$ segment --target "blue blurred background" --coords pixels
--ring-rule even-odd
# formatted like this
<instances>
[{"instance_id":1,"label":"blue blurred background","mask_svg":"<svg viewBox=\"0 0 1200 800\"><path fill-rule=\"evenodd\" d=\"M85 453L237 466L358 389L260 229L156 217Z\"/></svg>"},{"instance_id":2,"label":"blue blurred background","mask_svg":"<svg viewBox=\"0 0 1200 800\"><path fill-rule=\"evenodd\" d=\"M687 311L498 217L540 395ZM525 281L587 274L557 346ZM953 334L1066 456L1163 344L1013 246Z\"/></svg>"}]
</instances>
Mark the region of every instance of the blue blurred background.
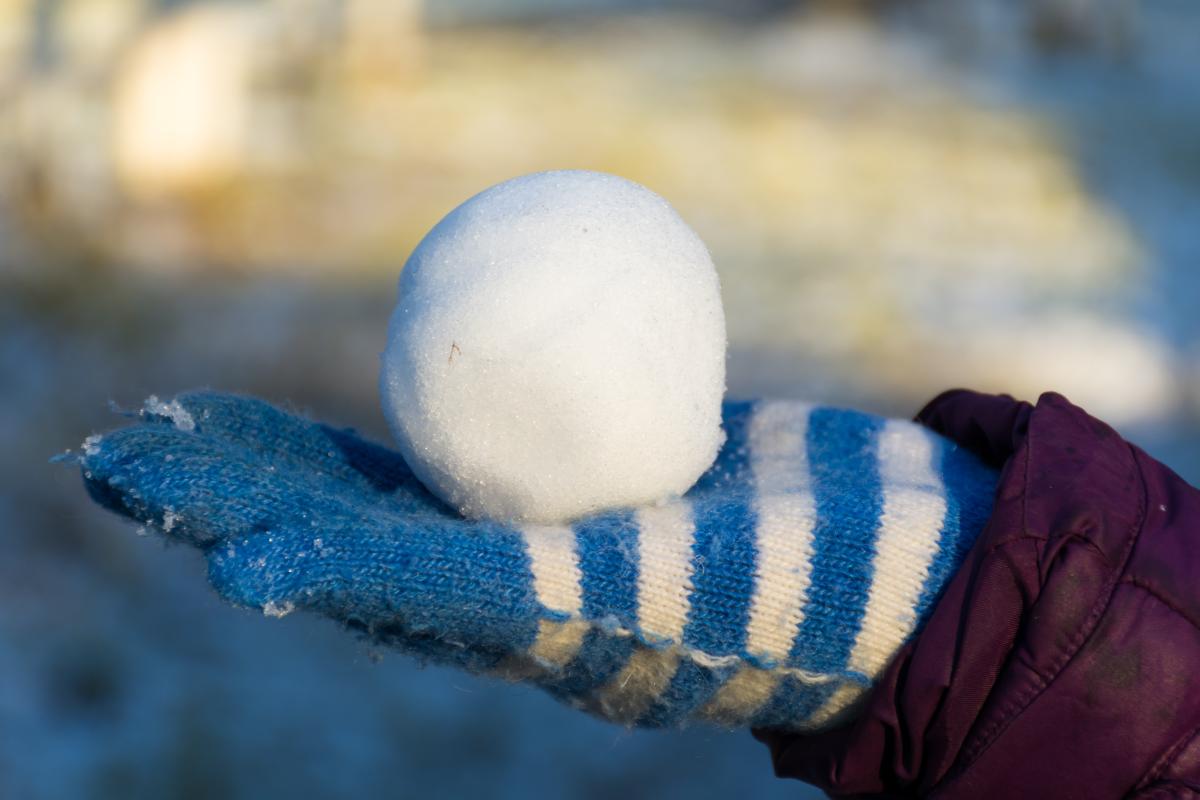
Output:
<instances>
[{"instance_id":1,"label":"blue blurred background","mask_svg":"<svg viewBox=\"0 0 1200 800\"><path fill-rule=\"evenodd\" d=\"M274 619L222 605L206 587L202 560L101 512L87 501L77 474L46 459L119 422L108 409L199 386L250 392L387 441L374 386L398 269L419 237L454 205L493 182L537 169L606 169L644 183L669 199L711 247L721 275L730 335L730 394L796 396L907 417L936 392L958 384L1031 398L1054 388L1102 418L1196 483L1200 469L1200 6L1187 0L897 0L870 2L530 0L273 0L216 3L155 0L0 0L0 798L528 797L806 797L816 793L773 777L766 750L743 732L630 733L560 706L535 691L409 663L304 614Z\"/></svg>"}]
</instances>

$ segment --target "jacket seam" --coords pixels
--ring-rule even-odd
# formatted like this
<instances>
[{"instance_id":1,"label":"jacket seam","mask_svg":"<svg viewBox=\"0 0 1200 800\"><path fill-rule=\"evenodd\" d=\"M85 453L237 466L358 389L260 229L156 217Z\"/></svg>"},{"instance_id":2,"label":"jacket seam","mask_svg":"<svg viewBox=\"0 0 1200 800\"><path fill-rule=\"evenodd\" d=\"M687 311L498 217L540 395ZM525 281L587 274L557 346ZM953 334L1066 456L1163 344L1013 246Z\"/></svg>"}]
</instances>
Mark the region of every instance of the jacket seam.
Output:
<instances>
[{"instance_id":1,"label":"jacket seam","mask_svg":"<svg viewBox=\"0 0 1200 800\"><path fill-rule=\"evenodd\" d=\"M1029 670L1038 681L1033 687L1010 701L1001 715L976 735L969 738L970 746L962 751L967 755L953 773L937 783L942 784L961 775L985 753L1008 726L1012 724L1038 697L1048 689L1080 651L1097 628L1099 621L1108 610L1132 551L1144 528L1148 503L1148 487L1133 448L1126 444L1132 468L1138 476L1142 491L1139 500L1138 512L1126 541L1118 567L1112 568L1108 582L1095 605L1074 636L1072 642L1045 674L1039 671ZM1032 536L1028 529L1028 483L1029 479L1028 460L1033 448L1029 445L1026 449L1026 462L1024 466L1025 491L1022 497L1022 525L1026 532L1025 538L1046 538Z\"/></svg>"},{"instance_id":2,"label":"jacket seam","mask_svg":"<svg viewBox=\"0 0 1200 800\"><path fill-rule=\"evenodd\" d=\"M1198 632L1200 632L1200 623L1190 617L1188 613L1163 595L1151 585L1134 576L1127 575L1119 583L1128 584L1146 593L1161 603L1168 609L1173 612Z\"/></svg>"},{"instance_id":3,"label":"jacket seam","mask_svg":"<svg viewBox=\"0 0 1200 800\"><path fill-rule=\"evenodd\" d=\"M1162 755L1159 759L1142 777L1135 786L1145 788L1160 780L1164 772L1172 766L1178 758L1186 749L1200 734L1200 724L1185 734Z\"/></svg>"},{"instance_id":4,"label":"jacket seam","mask_svg":"<svg viewBox=\"0 0 1200 800\"><path fill-rule=\"evenodd\" d=\"M1164 781L1154 783L1133 791L1125 796L1126 800L1157 800L1161 798L1165 800L1191 800L1200 797L1200 787L1188 781Z\"/></svg>"}]
</instances>

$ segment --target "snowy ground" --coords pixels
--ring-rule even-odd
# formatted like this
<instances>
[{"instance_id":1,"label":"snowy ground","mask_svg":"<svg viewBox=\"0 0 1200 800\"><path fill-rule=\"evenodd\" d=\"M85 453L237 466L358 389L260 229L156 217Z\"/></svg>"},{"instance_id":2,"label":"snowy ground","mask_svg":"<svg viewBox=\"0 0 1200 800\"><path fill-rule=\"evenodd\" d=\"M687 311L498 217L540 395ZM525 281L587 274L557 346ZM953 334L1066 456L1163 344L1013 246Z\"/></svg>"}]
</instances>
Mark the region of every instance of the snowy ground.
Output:
<instances>
[{"instance_id":1,"label":"snowy ground","mask_svg":"<svg viewBox=\"0 0 1200 800\"><path fill-rule=\"evenodd\" d=\"M208 591L197 555L142 535L88 503L75 473L47 459L118 422L106 403L136 408L144 398L200 386L250 392L387 440L374 392L377 361L393 293L391 275L238 276L189 271L173 277L67 263L0 275L0 676L0 798L549 796L626 797L804 796L802 786L773 778L765 749L743 732L628 733L561 706L535 691L481 680L376 651L328 623L296 614L278 620L226 607ZM1200 482L1200 74L1188 49L1197 14L1177 2L1145 16L1143 34L1157 46L1134 66L1091 55L1046 59L1002 50L952 68L908 39L836 29L765 32L753 48L798 98L838 94L853 77L861 108L835 108L822 101L769 130L828 156L818 164L795 156L737 162L738 170L758 169L771 193L691 184L691 216L715 249L731 330L730 393L789 394L902 415L951 382L1032 395L1040 388L1062 388L1193 481ZM954 150L962 174L927 181L925 196L870 189L895 179L909 186L929 163L931 143ZM833 42L860 71L823 71L801 57ZM918 73L937 89L931 103L878 83ZM764 196L802 212L795 221L738 210ZM830 198L803 186L843 186L846 169L864 170L862 185ZM737 131L699 126L692 136L717 148ZM0 253L14 259L14 232L0 225ZM960 128L958 138L938 138L948 119ZM863 114L869 126L837 126ZM912 169L898 178L872 170Z\"/></svg>"}]
</instances>

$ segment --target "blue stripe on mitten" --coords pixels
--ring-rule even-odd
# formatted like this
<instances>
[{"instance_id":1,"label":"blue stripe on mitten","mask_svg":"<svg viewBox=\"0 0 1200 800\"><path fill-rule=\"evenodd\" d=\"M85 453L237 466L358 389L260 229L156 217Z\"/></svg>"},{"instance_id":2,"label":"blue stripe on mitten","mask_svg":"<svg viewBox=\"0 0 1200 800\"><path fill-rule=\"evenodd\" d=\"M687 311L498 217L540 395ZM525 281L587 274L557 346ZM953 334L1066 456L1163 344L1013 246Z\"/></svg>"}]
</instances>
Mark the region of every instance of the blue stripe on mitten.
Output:
<instances>
[{"instance_id":1,"label":"blue stripe on mitten","mask_svg":"<svg viewBox=\"0 0 1200 800\"><path fill-rule=\"evenodd\" d=\"M165 403L151 398L139 424L87 440L79 460L89 492L100 504L204 550L213 587L230 601L278 615L298 608L321 613L418 657L510 679L532 681L563 701L620 724L672 728L698 719L724 725L814 731L849 716L899 647L915 632L989 516L997 475L970 454L913 423L793 402L729 402L723 411L727 441L715 464L683 498L660 505L602 513L565 525L516 525L464 520L427 493L397 454L347 432L302 419L256 399L199 391Z\"/></svg>"}]
</instances>

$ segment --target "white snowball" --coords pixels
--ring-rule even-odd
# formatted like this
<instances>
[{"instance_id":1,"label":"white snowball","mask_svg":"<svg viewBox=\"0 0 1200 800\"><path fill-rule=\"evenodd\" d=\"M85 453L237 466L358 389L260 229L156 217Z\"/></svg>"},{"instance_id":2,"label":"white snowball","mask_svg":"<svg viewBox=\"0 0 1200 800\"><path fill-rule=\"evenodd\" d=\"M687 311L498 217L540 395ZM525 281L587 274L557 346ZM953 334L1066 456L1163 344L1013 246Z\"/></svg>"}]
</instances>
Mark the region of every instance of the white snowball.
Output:
<instances>
[{"instance_id":1,"label":"white snowball","mask_svg":"<svg viewBox=\"0 0 1200 800\"><path fill-rule=\"evenodd\" d=\"M724 437L719 421L725 374L725 330L718 278L705 245L662 198L633 181L587 170L530 174L487 189L452 211L417 246L399 278L399 302L391 318L380 378L384 413L407 463L430 490L468 517L541 522L564 521L601 509L650 503L684 493L712 463Z\"/></svg>"}]
</instances>

